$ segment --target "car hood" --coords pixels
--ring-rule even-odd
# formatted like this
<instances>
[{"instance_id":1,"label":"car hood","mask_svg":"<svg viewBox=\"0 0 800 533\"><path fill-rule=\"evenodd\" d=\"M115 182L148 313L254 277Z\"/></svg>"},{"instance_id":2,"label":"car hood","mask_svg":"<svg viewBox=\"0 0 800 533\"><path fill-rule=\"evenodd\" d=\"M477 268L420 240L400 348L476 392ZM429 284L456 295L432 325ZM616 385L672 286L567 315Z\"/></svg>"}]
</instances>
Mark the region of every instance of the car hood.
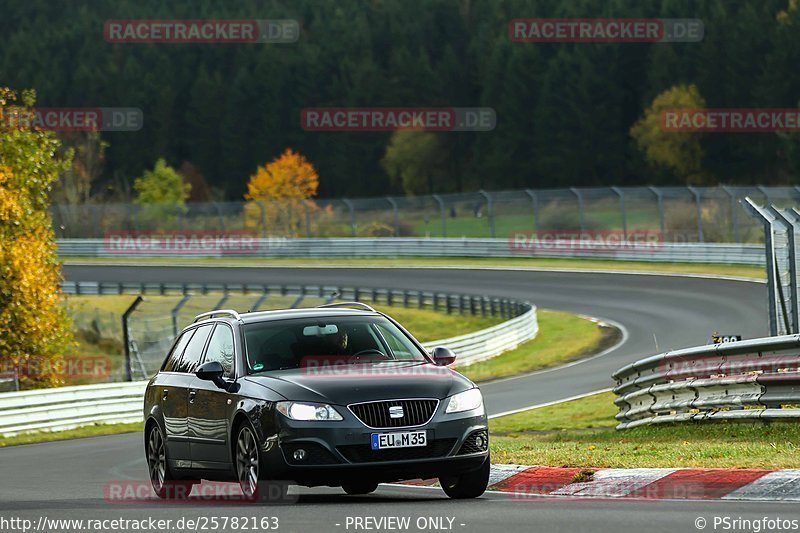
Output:
<instances>
[{"instance_id":1,"label":"car hood","mask_svg":"<svg viewBox=\"0 0 800 533\"><path fill-rule=\"evenodd\" d=\"M462 375L448 368L421 362L375 362L373 363L351 364L334 368L322 369L301 368L266 372L249 376L248 380L273 390L290 400L320 402L342 405L358 402L398 398L435 398L440 399L473 387L473 383Z\"/></svg>"}]
</instances>

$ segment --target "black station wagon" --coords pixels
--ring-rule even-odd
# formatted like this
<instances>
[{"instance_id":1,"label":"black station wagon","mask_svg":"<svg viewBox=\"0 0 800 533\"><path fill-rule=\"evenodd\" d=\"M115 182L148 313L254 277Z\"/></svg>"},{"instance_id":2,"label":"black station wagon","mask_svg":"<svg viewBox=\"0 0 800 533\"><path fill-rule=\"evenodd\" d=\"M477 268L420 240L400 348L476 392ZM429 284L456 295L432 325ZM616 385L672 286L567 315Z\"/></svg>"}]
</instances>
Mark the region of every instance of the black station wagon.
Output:
<instances>
[{"instance_id":1,"label":"black station wagon","mask_svg":"<svg viewBox=\"0 0 800 533\"><path fill-rule=\"evenodd\" d=\"M398 322L360 302L327 304L316 308L240 313L222 309L202 314L178 336L160 371L148 383L144 403L146 457L153 488L160 498L170 497L170 487L181 486L185 495L202 479L238 481L246 497L256 497L261 482L276 481L309 486L340 486L349 494L366 494L376 490L379 483L422 478L438 478L445 493L452 498L478 498L487 488L490 468L487 419L480 390L469 380L449 367L456 355L442 346L429 353Z\"/></svg>"}]
</instances>

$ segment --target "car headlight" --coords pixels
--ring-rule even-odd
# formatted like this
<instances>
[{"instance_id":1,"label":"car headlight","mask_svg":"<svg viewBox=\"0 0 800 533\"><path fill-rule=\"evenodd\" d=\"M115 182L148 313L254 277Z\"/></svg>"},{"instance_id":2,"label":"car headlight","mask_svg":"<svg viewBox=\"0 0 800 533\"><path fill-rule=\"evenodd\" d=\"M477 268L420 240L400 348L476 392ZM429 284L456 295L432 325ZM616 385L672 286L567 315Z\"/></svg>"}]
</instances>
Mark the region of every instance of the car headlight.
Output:
<instances>
[{"instance_id":1,"label":"car headlight","mask_svg":"<svg viewBox=\"0 0 800 533\"><path fill-rule=\"evenodd\" d=\"M276 407L278 411L288 418L301 421L338 421L343 420L342 416L331 406L327 404L284 401L277 403Z\"/></svg>"},{"instance_id":2,"label":"car headlight","mask_svg":"<svg viewBox=\"0 0 800 533\"><path fill-rule=\"evenodd\" d=\"M449 398L445 413L455 413L478 409L483 406L482 394L478 388L474 388L454 395Z\"/></svg>"}]
</instances>

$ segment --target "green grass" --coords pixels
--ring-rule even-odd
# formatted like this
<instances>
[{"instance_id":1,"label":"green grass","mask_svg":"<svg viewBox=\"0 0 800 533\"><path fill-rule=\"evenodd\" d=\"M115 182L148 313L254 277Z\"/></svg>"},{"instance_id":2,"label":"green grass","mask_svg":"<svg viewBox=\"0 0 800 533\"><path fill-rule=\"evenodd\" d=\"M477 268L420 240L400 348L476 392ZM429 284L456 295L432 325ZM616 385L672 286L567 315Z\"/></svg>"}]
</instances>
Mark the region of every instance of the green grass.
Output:
<instances>
[{"instance_id":1,"label":"green grass","mask_svg":"<svg viewBox=\"0 0 800 533\"><path fill-rule=\"evenodd\" d=\"M474 381L485 381L554 366L597 351L603 345L617 336L616 329L601 327L593 321L564 312L538 309L539 333L535 339L490 360L459 369L459 371Z\"/></svg>"},{"instance_id":2,"label":"green grass","mask_svg":"<svg viewBox=\"0 0 800 533\"><path fill-rule=\"evenodd\" d=\"M225 265L258 266L352 266L356 267L377 266L462 267L519 268L546 269L595 270L630 272L689 274L715 276L724 276L765 279L766 273L763 267L733 264L728 265L696 263L667 263L640 261L627 261L522 257L514 258L464 258L460 257L446 258L413 257L395 258L237 258L179 258L135 257L136 264L173 265L210 265L221 266ZM112 258L73 257L64 259L64 264L85 263L113 264L118 263L131 263L131 258Z\"/></svg>"},{"instance_id":3,"label":"green grass","mask_svg":"<svg viewBox=\"0 0 800 533\"><path fill-rule=\"evenodd\" d=\"M490 420L492 462L552 466L599 468L683 467L728 468L796 468L798 464L798 444L800 440L800 425L789 422L767 424L749 423L675 424L641 427L623 431L615 431L617 407L613 404L614 394L604 393L585 398Z\"/></svg>"},{"instance_id":4,"label":"green grass","mask_svg":"<svg viewBox=\"0 0 800 533\"><path fill-rule=\"evenodd\" d=\"M0 447L64 440L89 437L135 432L143 430L143 425L140 421L136 423L104 424L99 424L61 431L47 432L37 432L8 437L0 437Z\"/></svg>"}]
</instances>

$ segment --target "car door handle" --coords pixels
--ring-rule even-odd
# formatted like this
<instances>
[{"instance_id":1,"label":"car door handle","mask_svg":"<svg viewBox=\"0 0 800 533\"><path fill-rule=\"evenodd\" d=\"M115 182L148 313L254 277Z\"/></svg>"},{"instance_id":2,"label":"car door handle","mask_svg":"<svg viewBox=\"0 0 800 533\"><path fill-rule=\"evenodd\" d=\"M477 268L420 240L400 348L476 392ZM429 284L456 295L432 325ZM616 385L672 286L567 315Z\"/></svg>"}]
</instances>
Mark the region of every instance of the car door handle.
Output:
<instances>
[{"instance_id":1,"label":"car door handle","mask_svg":"<svg viewBox=\"0 0 800 533\"><path fill-rule=\"evenodd\" d=\"M162 393L162 400L166 400L167 399L169 390L168 389L164 389Z\"/></svg>"},{"instance_id":2,"label":"car door handle","mask_svg":"<svg viewBox=\"0 0 800 533\"><path fill-rule=\"evenodd\" d=\"M192 403L193 403L196 395L196 390L190 390L189 393L189 402Z\"/></svg>"}]
</instances>

